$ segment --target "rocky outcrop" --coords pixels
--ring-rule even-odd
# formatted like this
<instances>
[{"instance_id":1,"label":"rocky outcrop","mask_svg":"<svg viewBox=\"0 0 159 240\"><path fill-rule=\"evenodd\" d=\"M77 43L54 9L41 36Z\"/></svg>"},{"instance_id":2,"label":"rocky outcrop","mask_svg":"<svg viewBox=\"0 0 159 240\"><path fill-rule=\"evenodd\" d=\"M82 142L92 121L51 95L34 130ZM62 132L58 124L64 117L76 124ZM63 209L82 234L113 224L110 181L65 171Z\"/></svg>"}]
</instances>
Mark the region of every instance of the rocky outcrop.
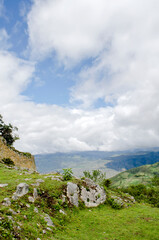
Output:
<instances>
[{"instance_id":1,"label":"rocky outcrop","mask_svg":"<svg viewBox=\"0 0 159 240\"><path fill-rule=\"evenodd\" d=\"M86 207L96 207L100 204L104 203L106 199L106 194L103 188L98 185L95 184L92 180L88 179L86 179L85 182L86 183L86 187L82 187L80 197L83 202L84 202Z\"/></svg>"},{"instance_id":2,"label":"rocky outcrop","mask_svg":"<svg viewBox=\"0 0 159 240\"><path fill-rule=\"evenodd\" d=\"M4 140L1 136L0 139L0 160L1 160L5 158L9 158L14 162L15 166L22 168L25 168L31 170L36 170L36 167L34 157L32 155L19 152L13 149L6 145Z\"/></svg>"},{"instance_id":3,"label":"rocky outcrop","mask_svg":"<svg viewBox=\"0 0 159 240\"><path fill-rule=\"evenodd\" d=\"M77 206L78 208L79 202L80 199L84 203L86 207L96 207L101 204L105 202L106 198L106 194L103 188L96 184L91 180L89 179L85 179L85 181L83 181L83 186L79 187L78 186L78 185L71 182L68 182L67 185L67 196L71 204Z\"/></svg>"},{"instance_id":4,"label":"rocky outcrop","mask_svg":"<svg viewBox=\"0 0 159 240\"><path fill-rule=\"evenodd\" d=\"M69 200L69 202L73 205L78 207L79 195L79 187L77 186L78 185L71 182L68 182L67 185L67 196Z\"/></svg>"}]
</instances>

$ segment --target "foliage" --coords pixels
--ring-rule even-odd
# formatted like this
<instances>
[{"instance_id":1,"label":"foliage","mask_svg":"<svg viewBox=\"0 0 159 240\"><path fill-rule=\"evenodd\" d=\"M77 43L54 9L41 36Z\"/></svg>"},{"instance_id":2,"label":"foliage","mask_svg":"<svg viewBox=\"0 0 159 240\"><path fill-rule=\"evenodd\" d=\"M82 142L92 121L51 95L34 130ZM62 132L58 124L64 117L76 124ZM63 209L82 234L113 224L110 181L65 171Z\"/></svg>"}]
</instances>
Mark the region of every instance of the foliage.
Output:
<instances>
[{"instance_id":1,"label":"foliage","mask_svg":"<svg viewBox=\"0 0 159 240\"><path fill-rule=\"evenodd\" d=\"M84 171L83 173L86 178L90 178L92 180L96 183L101 184L99 185L104 185L104 184L106 180L105 177L106 179L106 173L103 173L99 170L92 170L92 172L88 171Z\"/></svg>"},{"instance_id":2,"label":"foliage","mask_svg":"<svg viewBox=\"0 0 159 240\"><path fill-rule=\"evenodd\" d=\"M122 192L128 193L133 196L134 196L135 200L139 202L146 202L150 204L155 207L159 207L159 188L152 185L146 186L142 184L137 184L139 185L134 185L124 188L122 188L118 191L124 191Z\"/></svg>"},{"instance_id":3,"label":"foliage","mask_svg":"<svg viewBox=\"0 0 159 240\"><path fill-rule=\"evenodd\" d=\"M62 173L63 177L63 178L65 181L70 180L71 180L73 176L72 177L73 172L71 168L66 168L68 169L63 169L63 175Z\"/></svg>"},{"instance_id":4,"label":"foliage","mask_svg":"<svg viewBox=\"0 0 159 240\"><path fill-rule=\"evenodd\" d=\"M152 184L154 185L159 186L159 176L155 175L152 179Z\"/></svg>"},{"instance_id":5,"label":"foliage","mask_svg":"<svg viewBox=\"0 0 159 240\"><path fill-rule=\"evenodd\" d=\"M0 115L0 135L5 139L8 146L11 146L15 141L16 140L20 138L15 134L12 132L17 131L18 131L18 128L17 127L13 127L10 123L8 125L4 123L2 115Z\"/></svg>"},{"instance_id":6,"label":"foliage","mask_svg":"<svg viewBox=\"0 0 159 240\"><path fill-rule=\"evenodd\" d=\"M3 158L2 161L3 163L9 166L14 166L15 165L13 161L9 158Z\"/></svg>"},{"instance_id":7,"label":"foliage","mask_svg":"<svg viewBox=\"0 0 159 240\"><path fill-rule=\"evenodd\" d=\"M109 188L112 182L110 179L104 179L103 182L103 186L107 186L105 187Z\"/></svg>"},{"instance_id":8,"label":"foliage","mask_svg":"<svg viewBox=\"0 0 159 240\"><path fill-rule=\"evenodd\" d=\"M121 203L115 199L114 199L110 197L108 199L107 197L106 204L109 204L112 208L117 209L121 209L123 207Z\"/></svg>"}]
</instances>

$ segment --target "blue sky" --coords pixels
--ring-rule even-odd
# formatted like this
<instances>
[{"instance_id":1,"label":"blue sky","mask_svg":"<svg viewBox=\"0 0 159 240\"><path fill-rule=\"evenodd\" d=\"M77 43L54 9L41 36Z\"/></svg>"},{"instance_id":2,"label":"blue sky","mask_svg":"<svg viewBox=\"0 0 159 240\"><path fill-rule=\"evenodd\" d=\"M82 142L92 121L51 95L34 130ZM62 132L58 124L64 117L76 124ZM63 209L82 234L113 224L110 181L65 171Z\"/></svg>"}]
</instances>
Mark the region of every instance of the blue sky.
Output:
<instances>
[{"instance_id":1,"label":"blue sky","mask_svg":"<svg viewBox=\"0 0 159 240\"><path fill-rule=\"evenodd\" d=\"M1 113L6 121L15 124L19 129L20 140L15 145L18 149L34 153L93 150L120 150L146 147L159 146L159 130L158 125L159 111L158 99L159 75L158 65L159 55L159 35L158 26L159 22L158 11L159 4L157 0L143 0L139 2L135 0L123 0L116 1L100 0L16 0L12 1L6 0L0 0L0 87L1 91L0 102Z\"/></svg>"}]
</instances>

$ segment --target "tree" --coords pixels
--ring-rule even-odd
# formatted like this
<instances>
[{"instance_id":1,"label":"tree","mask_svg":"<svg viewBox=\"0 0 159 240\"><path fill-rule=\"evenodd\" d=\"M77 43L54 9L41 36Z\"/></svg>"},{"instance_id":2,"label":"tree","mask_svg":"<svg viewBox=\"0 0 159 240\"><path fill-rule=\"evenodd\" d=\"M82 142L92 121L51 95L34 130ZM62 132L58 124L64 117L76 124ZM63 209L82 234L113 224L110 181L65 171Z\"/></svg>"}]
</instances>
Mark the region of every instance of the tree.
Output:
<instances>
[{"instance_id":1,"label":"tree","mask_svg":"<svg viewBox=\"0 0 159 240\"><path fill-rule=\"evenodd\" d=\"M2 136L6 141L7 145L12 146L15 141L16 140L20 138L15 134L14 135L14 131L18 131L18 128L17 127L13 127L10 123L8 125L4 123L2 115L0 115L0 136Z\"/></svg>"}]
</instances>

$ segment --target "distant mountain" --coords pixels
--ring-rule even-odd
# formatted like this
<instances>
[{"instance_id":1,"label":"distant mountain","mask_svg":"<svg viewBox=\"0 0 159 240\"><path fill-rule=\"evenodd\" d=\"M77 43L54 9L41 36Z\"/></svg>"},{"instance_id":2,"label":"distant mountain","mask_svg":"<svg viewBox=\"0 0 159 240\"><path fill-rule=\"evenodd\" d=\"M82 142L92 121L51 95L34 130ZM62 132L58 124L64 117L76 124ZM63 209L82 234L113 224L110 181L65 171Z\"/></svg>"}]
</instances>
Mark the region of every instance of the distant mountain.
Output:
<instances>
[{"instance_id":1,"label":"distant mountain","mask_svg":"<svg viewBox=\"0 0 159 240\"><path fill-rule=\"evenodd\" d=\"M142 151L140 149L129 151L114 151L110 152L100 151L87 151L81 152L59 153L41 154L35 155L35 160L38 172L45 173L57 171L61 172L63 168L72 168L75 175L78 176L82 176L83 171L88 170L90 171L94 169L99 169L106 173L107 179L125 170L147 164L152 164L159 161L159 148L155 148Z\"/></svg>"},{"instance_id":2,"label":"distant mountain","mask_svg":"<svg viewBox=\"0 0 159 240\"><path fill-rule=\"evenodd\" d=\"M140 183L145 184L150 183L152 178L155 176L159 176L159 162L157 162L157 163L149 165L145 165L135 168L129 170L124 172L120 173L117 175L111 178L112 182L112 186L115 187L126 187L131 185L135 185Z\"/></svg>"},{"instance_id":3,"label":"distant mountain","mask_svg":"<svg viewBox=\"0 0 159 240\"><path fill-rule=\"evenodd\" d=\"M35 160L37 168L38 171L42 173L47 173L53 171L57 171L61 172L63 168L72 168L75 176L82 176L83 172L83 171L88 170L90 171L94 169L99 169L107 173L108 178L117 174L119 172L113 169L107 168L105 164L109 162L109 158L113 155L118 153L120 152L110 152L88 151L89 152L85 151L86 152L81 152L61 153L45 154L41 154L35 155Z\"/></svg>"},{"instance_id":4,"label":"distant mountain","mask_svg":"<svg viewBox=\"0 0 159 240\"><path fill-rule=\"evenodd\" d=\"M105 165L108 166L106 167L113 169L117 171L122 171L123 169L127 170L132 168L137 167L148 164L152 164L158 162L159 160L159 152L154 152L140 151L140 152L124 154L119 154L121 155L115 156L110 158L111 161Z\"/></svg>"}]
</instances>

